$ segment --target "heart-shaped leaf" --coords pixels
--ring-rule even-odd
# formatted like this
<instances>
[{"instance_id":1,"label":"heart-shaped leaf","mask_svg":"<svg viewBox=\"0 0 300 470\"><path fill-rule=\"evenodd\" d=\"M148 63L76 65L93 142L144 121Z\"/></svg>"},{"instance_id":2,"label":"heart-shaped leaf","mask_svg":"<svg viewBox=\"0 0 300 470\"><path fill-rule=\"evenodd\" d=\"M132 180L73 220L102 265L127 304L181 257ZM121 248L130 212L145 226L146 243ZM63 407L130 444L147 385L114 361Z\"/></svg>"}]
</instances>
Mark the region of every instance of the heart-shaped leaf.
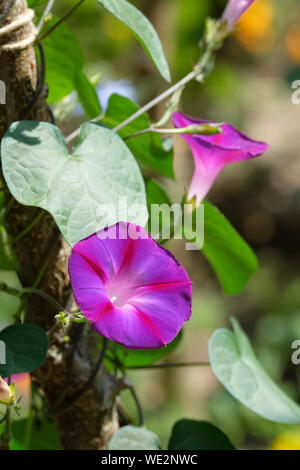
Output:
<instances>
[{"instance_id":1,"label":"heart-shaped leaf","mask_svg":"<svg viewBox=\"0 0 300 470\"><path fill-rule=\"evenodd\" d=\"M199 233L194 234L184 233L190 237L195 236L195 242L199 247L211 265L219 279L224 291L228 295L236 295L241 292L245 285L257 269L258 263L257 259L253 251L222 213L214 206L211 203L204 201L204 234L201 225L199 228ZM201 210L200 206L197 211Z\"/></svg>"},{"instance_id":2,"label":"heart-shaped leaf","mask_svg":"<svg viewBox=\"0 0 300 470\"><path fill-rule=\"evenodd\" d=\"M187 419L183 419L174 424L169 444L169 450L234 450L234 447L226 435L219 429L210 423L203 421L198 421Z\"/></svg>"},{"instance_id":3,"label":"heart-shaped leaf","mask_svg":"<svg viewBox=\"0 0 300 470\"><path fill-rule=\"evenodd\" d=\"M148 19L134 6L129 2L125 0L98 0L98 2L122 22L130 28L141 43L147 53L163 77L168 81L171 79L168 64L166 60L160 40L154 28Z\"/></svg>"},{"instance_id":4,"label":"heart-shaped leaf","mask_svg":"<svg viewBox=\"0 0 300 470\"><path fill-rule=\"evenodd\" d=\"M56 126L43 122L21 121L13 124L3 138L1 148L3 173L11 193L21 204L43 208L52 214L62 234L71 246L95 232L120 221L125 221L144 226L147 221L147 209L144 182L138 166L130 151L119 136L112 131L96 124L88 123L83 124L79 137L70 156L62 133Z\"/></svg>"},{"instance_id":5,"label":"heart-shaped leaf","mask_svg":"<svg viewBox=\"0 0 300 470\"><path fill-rule=\"evenodd\" d=\"M159 439L154 433L145 429L129 425L123 427L115 433L110 441L108 446L108 450L159 450L161 446Z\"/></svg>"},{"instance_id":6,"label":"heart-shaped leaf","mask_svg":"<svg viewBox=\"0 0 300 470\"><path fill-rule=\"evenodd\" d=\"M248 338L243 331L236 320L233 319L234 333L226 329L219 329L215 332L210 340L209 349L210 360L214 373L228 391L236 398L246 406L256 413L271 421L282 423L300 424L300 407L279 388L266 373L256 358Z\"/></svg>"},{"instance_id":7,"label":"heart-shaped leaf","mask_svg":"<svg viewBox=\"0 0 300 470\"><path fill-rule=\"evenodd\" d=\"M39 367L45 360L48 348L48 338L44 331L36 325L32 324L15 324L3 329L0 333L0 340L5 344L6 354L6 364L0 364L0 376L5 377L15 374L27 372L31 372Z\"/></svg>"}]
</instances>

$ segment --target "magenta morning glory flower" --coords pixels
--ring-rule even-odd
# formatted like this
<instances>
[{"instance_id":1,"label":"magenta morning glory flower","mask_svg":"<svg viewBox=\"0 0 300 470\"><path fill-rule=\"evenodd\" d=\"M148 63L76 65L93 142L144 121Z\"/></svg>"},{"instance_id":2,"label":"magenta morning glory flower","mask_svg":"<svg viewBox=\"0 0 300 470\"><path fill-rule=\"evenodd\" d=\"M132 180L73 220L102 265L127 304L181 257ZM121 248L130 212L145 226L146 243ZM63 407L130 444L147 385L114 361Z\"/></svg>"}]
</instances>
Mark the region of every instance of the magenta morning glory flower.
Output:
<instances>
[{"instance_id":1,"label":"magenta morning glory flower","mask_svg":"<svg viewBox=\"0 0 300 470\"><path fill-rule=\"evenodd\" d=\"M221 19L227 22L227 31L232 30L236 23L244 13L251 5L255 0L229 0L229 1L225 9Z\"/></svg>"},{"instance_id":2,"label":"magenta morning glory flower","mask_svg":"<svg viewBox=\"0 0 300 470\"><path fill-rule=\"evenodd\" d=\"M177 335L185 321L189 320L191 313L191 283L186 272L171 253L160 246L140 227L133 224L121 222L79 242L74 246L69 261L69 269L71 284L76 301L82 312L98 333L129 348L138 349L147 349L158 348L171 342ZM138 235L133 238L132 233Z\"/></svg>"},{"instance_id":3,"label":"magenta morning glory flower","mask_svg":"<svg viewBox=\"0 0 300 470\"><path fill-rule=\"evenodd\" d=\"M182 136L190 146L194 157L195 168L188 194L188 200L195 198L198 206L210 190L215 179L219 173L227 164L244 160L259 156L265 152L269 147L266 143L255 141L240 132L232 126L226 123L221 125L222 133L211 136L182 134ZM175 128L183 128L191 125L208 123L212 122L192 118L176 111L173 115L173 120Z\"/></svg>"}]
</instances>

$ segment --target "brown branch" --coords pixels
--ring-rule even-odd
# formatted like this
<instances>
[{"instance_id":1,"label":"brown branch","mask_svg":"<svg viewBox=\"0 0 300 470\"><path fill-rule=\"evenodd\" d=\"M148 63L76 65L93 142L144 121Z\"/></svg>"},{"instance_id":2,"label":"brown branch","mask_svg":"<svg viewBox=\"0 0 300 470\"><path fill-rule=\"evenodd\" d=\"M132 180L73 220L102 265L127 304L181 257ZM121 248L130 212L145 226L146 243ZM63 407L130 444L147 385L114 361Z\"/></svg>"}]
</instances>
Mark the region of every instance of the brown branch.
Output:
<instances>
[{"instance_id":1,"label":"brown branch","mask_svg":"<svg viewBox=\"0 0 300 470\"><path fill-rule=\"evenodd\" d=\"M39 288L52 297L60 304L66 305L70 292L67 269L68 247L62 240L52 217L46 212L29 231L25 230L39 214L39 208L20 206L8 193L5 198L5 223L10 236L14 239L22 232L22 238L17 239L15 246L19 267L19 275L24 288L29 288L38 282ZM36 94L38 83L37 63L34 47L26 40L33 30L32 22L28 22L0 36L0 79L6 83L6 105L0 105L0 140L11 124L22 117L24 110L28 109L28 119L39 121L52 121L46 101L46 91L42 90L32 105L32 101ZM46 362L31 376L47 399L51 408L63 392L66 402L71 401L84 386L95 366L99 356L98 337L88 324L80 325L82 332L75 351L71 348L78 329L78 324L73 324L67 329L60 329L53 335L54 340L51 344ZM116 378L108 373L105 368L101 367L89 389L74 405L71 410L54 418L63 449L104 449L113 432L118 428L118 416L115 398L119 390ZM44 299L37 296L27 296L28 310L26 321L36 323L47 331L52 328L56 311L54 307ZM27 0L16 0L10 4L0 1L0 21L10 24L27 12ZM6 50L5 44L18 44L17 48ZM69 374L69 364L73 354L72 374ZM71 339L67 344L63 339L67 334Z\"/></svg>"}]
</instances>

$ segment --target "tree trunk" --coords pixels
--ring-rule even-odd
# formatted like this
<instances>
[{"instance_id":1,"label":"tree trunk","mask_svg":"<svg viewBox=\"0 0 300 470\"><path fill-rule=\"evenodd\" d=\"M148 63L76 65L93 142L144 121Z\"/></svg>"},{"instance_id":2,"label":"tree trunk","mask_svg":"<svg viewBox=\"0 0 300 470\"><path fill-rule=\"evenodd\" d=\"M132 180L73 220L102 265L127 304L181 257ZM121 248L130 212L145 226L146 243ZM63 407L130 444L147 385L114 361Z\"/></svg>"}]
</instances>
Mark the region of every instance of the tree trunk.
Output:
<instances>
[{"instance_id":1,"label":"tree trunk","mask_svg":"<svg viewBox=\"0 0 300 470\"><path fill-rule=\"evenodd\" d=\"M53 336L46 361L42 367L31 376L47 400L50 408L58 410L54 416L62 447L66 449L103 449L112 435L118 427L118 420L115 399L119 389L119 382L102 366L90 388L70 407L73 398L83 388L91 373L100 353L98 336L93 332L88 324L80 325L74 324L65 329L57 329ZM50 115L43 91L28 114L28 111L38 85L38 73L36 57L33 42L34 29L31 12L27 7L26 0L0 0L0 75L1 85L5 84L6 104L0 104L0 140L12 122L26 118L34 120L50 121ZM15 247L19 264L19 275L24 287L35 286L48 293L65 306L70 293L67 265L69 248L62 240L58 230L51 216L46 212L30 232L16 243ZM20 205L8 195L5 202L7 215L6 219L7 229L12 238L16 236L33 221L40 209ZM47 331L53 327L57 311L42 299L36 296L29 296L26 321L37 323ZM54 404L64 395L58 408ZM69 342L64 340L67 334L70 338Z\"/></svg>"}]
</instances>

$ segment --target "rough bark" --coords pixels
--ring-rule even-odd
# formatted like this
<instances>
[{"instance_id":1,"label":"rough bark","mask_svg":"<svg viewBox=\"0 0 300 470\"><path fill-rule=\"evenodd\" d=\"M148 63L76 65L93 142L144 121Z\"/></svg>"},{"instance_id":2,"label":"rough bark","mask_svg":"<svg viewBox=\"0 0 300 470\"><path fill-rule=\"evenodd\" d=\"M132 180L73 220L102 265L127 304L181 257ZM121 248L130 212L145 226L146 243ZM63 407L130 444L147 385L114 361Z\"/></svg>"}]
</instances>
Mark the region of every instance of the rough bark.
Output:
<instances>
[{"instance_id":1,"label":"rough bark","mask_svg":"<svg viewBox=\"0 0 300 470\"><path fill-rule=\"evenodd\" d=\"M87 324L83 326L73 325L66 330L57 330L53 336L47 359L44 365L32 376L52 408L64 391L64 398L58 412L54 416L63 449L100 449L105 448L109 439L118 426L115 398L119 390L119 385L116 379L103 368L99 371L93 384L83 396L67 411L68 404L84 385L97 361L99 354L98 339ZM33 25L30 21L1 35L1 28L14 22L28 12L26 0L0 0L0 79L6 84L6 104L0 104L0 140L12 122L24 119L24 113L31 101L37 87L38 77L36 55L33 45L7 49L5 45L11 45L26 40L33 31ZM39 288L47 292L64 305L71 294L67 270L67 260L69 249L62 241L55 223L49 214L44 214L37 225L15 245L19 264L19 273L23 286L33 286L41 272L43 274L39 282ZM5 204L10 208L7 217L7 228L11 236L15 237L37 216L39 209L19 205L8 193ZM55 312L53 307L38 297L32 295L28 300L28 312L26 320L38 324L47 331L53 327ZM50 117L43 92L27 117L28 119L50 121ZM70 338L69 342L62 340L67 333Z\"/></svg>"}]
</instances>

